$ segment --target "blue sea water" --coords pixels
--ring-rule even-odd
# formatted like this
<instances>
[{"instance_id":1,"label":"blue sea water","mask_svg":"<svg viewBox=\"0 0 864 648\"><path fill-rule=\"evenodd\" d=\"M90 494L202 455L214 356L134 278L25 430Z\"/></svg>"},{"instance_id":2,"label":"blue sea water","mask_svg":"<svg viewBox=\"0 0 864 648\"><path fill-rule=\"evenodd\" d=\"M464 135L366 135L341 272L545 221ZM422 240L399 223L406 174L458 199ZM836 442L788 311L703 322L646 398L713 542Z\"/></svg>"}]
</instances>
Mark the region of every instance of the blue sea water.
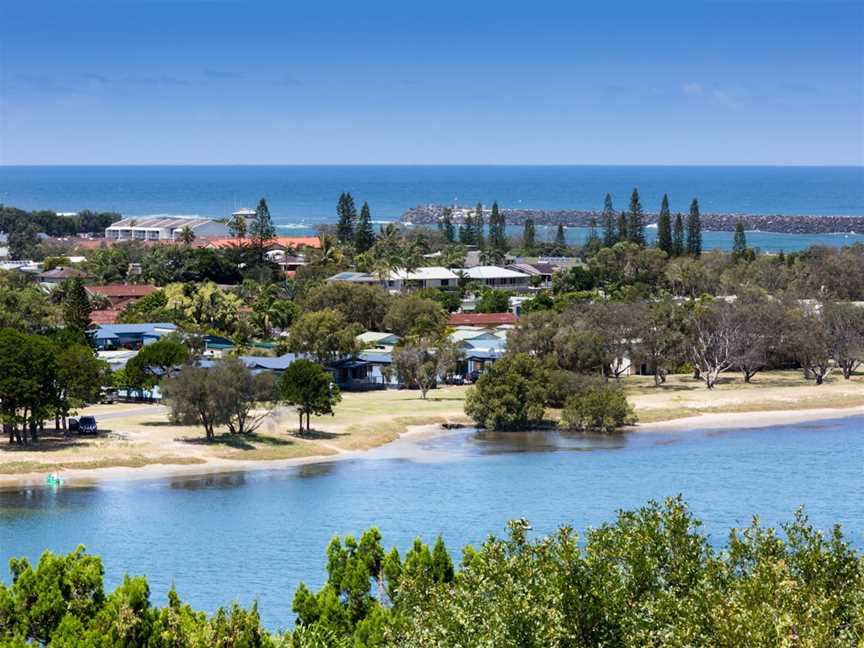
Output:
<instances>
[{"instance_id":1,"label":"blue sea water","mask_svg":"<svg viewBox=\"0 0 864 648\"><path fill-rule=\"evenodd\" d=\"M375 221L393 221L409 207L431 203L470 205L497 200L502 207L557 209L601 209L605 193L610 191L618 208L626 207L632 188L638 187L645 210L658 211L662 195L668 192L672 210L686 212L692 198L698 196L703 212L824 215L864 215L864 167L555 166L72 166L42 167L0 166L0 203L28 209L50 209L58 211L114 210L128 216L175 214L226 217L237 207L254 206L260 197L266 197L275 220L286 232L309 233L315 224L335 221L335 206L340 192L350 191L359 205L368 201ZM864 237L842 234L824 237L798 236L755 235L752 243L767 249L797 249L815 242L841 245ZM727 246L731 235L707 235L706 246ZM577 243L585 233L573 229L567 237Z\"/></svg>"},{"instance_id":2,"label":"blue sea water","mask_svg":"<svg viewBox=\"0 0 864 648\"><path fill-rule=\"evenodd\" d=\"M489 533L503 534L507 519L529 518L538 538L567 523L580 531L613 519L616 511L681 493L704 525L703 530L716 547L725 545L730 528L748 525L755 514L770 526L791 520L797 507L804 506L813 524L824 530L839 522L856 549L864 551L864 417L755 429L635 433L615 438L587 438L556 433L482 434L469 429L419 442L403 439L357 459L325 462L285 470L133 482L109 482L85 488L24 488L0 492L0 566L16 555L36 559L45 549L67 552L80 543L103 557L109 588L117 585L125 572L148 575L155 601L163 603L171 584L196 607L209 610L235 599L247 604L257 598L265 622L271 629L289 626L292 595L301 580L317 588L325 579L325 546L335 534L358 533L372 525L380 526L386 547L397 546L403 554L418 534L430 542L441 533L451 549L482 542Z\"/></svg>"}]
</instances>

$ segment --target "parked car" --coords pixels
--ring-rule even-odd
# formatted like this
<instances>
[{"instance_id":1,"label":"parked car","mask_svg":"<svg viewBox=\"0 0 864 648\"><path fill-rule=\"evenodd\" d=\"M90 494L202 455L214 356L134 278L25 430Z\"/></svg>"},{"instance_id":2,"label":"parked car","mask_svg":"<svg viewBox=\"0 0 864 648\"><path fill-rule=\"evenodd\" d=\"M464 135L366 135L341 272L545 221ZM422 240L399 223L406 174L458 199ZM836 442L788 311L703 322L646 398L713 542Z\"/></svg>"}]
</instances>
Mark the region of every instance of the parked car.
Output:
<instances>
[{"instance_id":1,"label":"parked car","mask_svg":"<svg viewBox=\"0 0 864 648\"><path fill-rule=\"evenodd\" d=\"M475 370L473 371L472 371L468 374L467 378L470 383L476 383L479 378L482 372Z\"/></svg>"},{"instance_id":2,"label":"parked car","mask_svg":"<svg viewBox=\"0 0 864 648\"><path fill-rule=\"evenodd\" d=\"M67 418L67 427L69 432L79 432L79 422L77 418Z\"/></svg>"},{"instance_id":3,"label":"parked car","mask_svg":"<svg viewBox=\"0 0 864 648\"><path fill-rule=\"evenodd\" d=\"M94 417L90 416L83 416L78 419L78 434L97 434L98 430L97 423Z\"/></svg>"}]
</instances>

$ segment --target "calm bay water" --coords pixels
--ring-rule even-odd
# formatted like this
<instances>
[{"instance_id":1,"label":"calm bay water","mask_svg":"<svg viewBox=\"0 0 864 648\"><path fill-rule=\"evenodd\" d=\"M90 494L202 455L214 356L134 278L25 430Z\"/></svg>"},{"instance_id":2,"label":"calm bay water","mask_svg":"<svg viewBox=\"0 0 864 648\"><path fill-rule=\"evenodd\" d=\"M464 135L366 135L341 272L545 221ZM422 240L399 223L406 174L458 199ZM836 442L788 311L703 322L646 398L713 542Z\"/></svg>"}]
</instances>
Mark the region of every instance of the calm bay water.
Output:
<instances>
[{"instance_id":1,"label":"calm bay water","mask_svg":"<svg viewBox=\"0 0 864 648\"><path fill-rule=\"evenodd\" d=\"M864 215L864 167L692 167L606 166L104 166L100 167L0 167L0 203L28 209L52 209L58 211L115 210L125 215L176 214L226 217L237 207L254 206L262 195L267 198L275 221L286 231L308 232L314 224L335 221L335 206L340 192L350 191L359 205L368 200L375 221L393 221L409 207L428 203L467 204L499 202L502 207L557 209L601 209L605 192L611 192L618 208L626 207L632 187L638 187L646 210L657 211L664 192L669 194L672 210L686 212L692 197L697 196L704 212L772 214ZM864 239L859 236L807 237L779 235L756 235L752 243L767 249L799 249L813 242L840 244ZM706 245L726 247L732 235L706 236ZM577 243L584 233L573 230L568 237Z\"/></svg>"},{"instance_id":2,"label":"calm bay water","mask_svg":"<svg viewBox=\"0 0 864 648\"><path fill-rule=\"evenodd\" d=\"M172 582L194 606L210 610L235 598L246 604L257 598L266 624L273 629L290 625L292 593L301 580L318 587L324 580L325 546L334 534L358 533L372 524L380 526L387 546L396 545L403 553L417 534L430 541L442 533L451 549L482 541L488 533L502 533L507 519L528 517L538 534L545 534L568 522L580 530L613 518L616 509L637 507L649 499L683 493L715 545L724 545L729 528L748 524L753 513L770 525L789 520L801 504L820 529L839 522L857 549L864 549L864 417L789 426L734 431L639 433L616 439L588 439L551 433L484 435L467 430L419 442L400 441L355 460L317 464L286 470L141 482L109 483L87 488L25 489L0 492L0 563L24 554L35 560L44 549L67 552L80 543L103 557L109 587L117 585L124 572L148 575L155 600L162 603Z\"/></svg>"}]
</instances>

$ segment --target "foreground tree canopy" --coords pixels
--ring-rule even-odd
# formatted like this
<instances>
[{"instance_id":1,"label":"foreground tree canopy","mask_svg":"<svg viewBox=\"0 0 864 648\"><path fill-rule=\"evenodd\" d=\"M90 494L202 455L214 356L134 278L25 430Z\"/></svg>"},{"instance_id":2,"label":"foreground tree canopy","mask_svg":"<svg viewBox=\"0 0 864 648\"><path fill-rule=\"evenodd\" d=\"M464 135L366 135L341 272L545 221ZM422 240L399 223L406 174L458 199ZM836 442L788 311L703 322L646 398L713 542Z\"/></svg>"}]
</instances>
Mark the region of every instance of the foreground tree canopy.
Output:
<instances>
[{"instance_id":1,"label":"foreground tree canopy","mask_svg":"<svg viewBox=\"0 0 864 648\"><path fill-rule=\"evenodd\" d=\"M864 558L851 549L837 527L825 534L815 530L801 511L778 532L755 521L747 528L731 532L724 550L714 549L680 497L618 514L616 519L580 536L567 526L548 536L533 538L528 521L512 521L506 538L489 537L479 548L464 547L458 569L440 537L431 548L418 539L402 558L395 548L387 552L378 529L370 529L360 537L334 538L327 549L327 582L317 594L301 583L294 597L295 629L281 636L262 629L256 606L246 610L235 604L208 616L183 603L172 588L165 608L151 606L149 585L143 577L127 577L113 593L104 593L102 561L81 548L63 557L46 552L35 567L25 559L11 561L11 584L0 584L0 646L193 648L198 646L247 647L401 646L406 647L590 647L697 646L771 648L779 646L860 646L864 633Z\"/></svg>"}]
</instances>

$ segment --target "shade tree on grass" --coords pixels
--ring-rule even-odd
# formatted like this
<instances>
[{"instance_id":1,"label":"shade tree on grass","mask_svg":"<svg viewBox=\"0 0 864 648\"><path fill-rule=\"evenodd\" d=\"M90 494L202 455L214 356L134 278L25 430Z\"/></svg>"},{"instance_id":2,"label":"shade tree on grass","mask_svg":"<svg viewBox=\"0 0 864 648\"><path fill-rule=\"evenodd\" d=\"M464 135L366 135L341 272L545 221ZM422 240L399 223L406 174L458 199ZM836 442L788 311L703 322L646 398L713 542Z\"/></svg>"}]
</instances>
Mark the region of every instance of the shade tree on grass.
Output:
<instances>
[{"instance_id":1,"label":"shade tree on grass","mask_svg":"<svg viewBox=\"0 0 864 648\"><path fill-rule=\"evenodd\" d=\"M426 399L429 390L435 388L439 381L454 370L462 354L446 336L441 335L437 337L416 337L408 339L394 349L392 369L400 383L408 388L418 388L422 399Z\"/></svg>"},{"instance_id":2,"label":"shade tree on grass","mask_svg":"<svg viewBox=\"0 0 864 648\"><path fill-rule=\"evenodd\" d=\"M341 400L341 393L338 387L332 380L330 373L319 364L305 359L298 359L291 363L282 375L279 385L280 401L296 408L299 418L299 433L304 433L304 415L306 420L305 431L311 431L310 422L310 416L334 415L334 408Z\"/></svg>"},{"instance_id":3,"label":"shade tree on grass","mask_svg":"<svg viewBox=\"0 0 864 648\"><path fill-rule=\"evenodd\" d=\"M161 386L165 403L169 408L170 417L174 423L203 426L207 440L214 441L216 429L224 426L232 435L250 435L257 431L266 419L279 396L275 377L270 372L252 373L239 358L229 357L216 361L212 367L186 365L177 374L162 381Z\"/></svg>"}]
</instances>

